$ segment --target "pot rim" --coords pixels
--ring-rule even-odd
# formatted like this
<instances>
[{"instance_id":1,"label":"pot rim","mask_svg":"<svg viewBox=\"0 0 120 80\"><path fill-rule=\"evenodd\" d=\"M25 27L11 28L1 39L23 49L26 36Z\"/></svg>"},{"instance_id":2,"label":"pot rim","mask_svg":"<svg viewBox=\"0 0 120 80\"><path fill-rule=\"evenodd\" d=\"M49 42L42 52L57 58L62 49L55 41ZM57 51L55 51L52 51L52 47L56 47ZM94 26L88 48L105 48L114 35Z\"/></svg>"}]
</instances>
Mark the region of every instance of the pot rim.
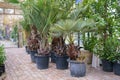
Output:
<instances>
[{"instance_id":1,"label":"pot rim","mask_svg":"<svg viewBox=\"0 0 120 80\"><path fill-rule=\"evenodd\" d=\"M68 55L64 55L60 56L61 55L54 55L57 57L70 57Z\"/></svg>"},{"instance_id":2,"label":"pot rim","mask_svg":"<svg viewBox=\"0 0 120 80\"><path fill-rule=\"evenodd\" d=\"M49 58L49 55L43 55L35 54L36 57L47 57L48 56Z\"/></svg>"},{"instance_id":3,"label":"pot rim","mask_svg":"<svg viewBox=\"0 0 120 80\"><path fill-rule=\"evenodd\" d=\"M81 62L74 60L67 59L68 62L72 63L81 64L85 64L85 62Z\"/></svg>"}]
</instances>

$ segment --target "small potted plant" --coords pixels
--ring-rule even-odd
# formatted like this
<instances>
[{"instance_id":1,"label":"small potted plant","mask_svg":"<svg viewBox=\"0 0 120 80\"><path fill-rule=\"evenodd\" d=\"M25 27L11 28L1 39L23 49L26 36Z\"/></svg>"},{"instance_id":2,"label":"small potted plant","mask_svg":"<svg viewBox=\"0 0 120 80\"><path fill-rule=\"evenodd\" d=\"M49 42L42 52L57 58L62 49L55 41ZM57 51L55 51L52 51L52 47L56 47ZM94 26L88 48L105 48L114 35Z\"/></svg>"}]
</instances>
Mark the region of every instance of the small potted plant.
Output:
<instances>
[{"instance_id":1,"label":"small potted plant","mask_svg":"<svg viewBox=\"0 0 120 80\"><path fill-rule=\"evenodd\" d=\"M4 49L3 45L1 46L0 47L0 77L2 74L3 73L5 72L5 64L4 63L6 59Z\"/></svg>"},{"instance_id":2,"label":"small potted plant","mask_svg":"<svg viewBox=\"0 0 120 80\"><path fill-rule=\"evenodd\" d=\"M76 46L72 43L73 44L69 44L67 48L67 54L69 55L70 59L68 60L70 63L70 70L71 76L76 77L82 77L86 75L86 68L85 59L85 55L80 53L80 49L79 51L80 48Z\"/></svg>"},{"instance_id":3,"label":"small potted plant","mask_svg":"<svg viewBox=\"0 0 120 80\"><path fill-rule=\"evenodd\" d=\"M42 44L43 41L39 41L40 46L38 50L38 53L34 56L36 56L36 60L37 68L40 69L47 69L49 66L49 59L50 47L47 41L49 41L47 39L43 40L46 41L44 43L46 44L42 45L43 43Z\"/></svg>"},{"instance_id":4,"label":"small potted plant","mask_svg":"<svg viewBox=\"0 0 120 80\"><path fill-rule=\"evenodd\" d=\"M37 50L39 47L39 36L37 32L37 30L35 26L32 26L31 31L31 36L29 37L27 47L28 45L27 49L29 49L29 51L31 58L32 62L33 62L37 61L35 59L35 54L37 54Z\"/></svg>"},{"instance_id":5,"label":"small potted plant","mask_svg":"<svg viewBox=\"0 0 120 80\"><path fill-rule=\"evenodd\" d=\"M56 68L59 69L68 69L68 61L67 63L68 55L66 53L66 46L65 41L61 35L59 38L58 44L57 42L57 46L55 46L55 51L56 55L55 53L56 57Z\"/></svg>"},{"instance_id":6,"label":"small potted plant","mask_svg":"<svg viewBox=\"0 0 120 80\"><path fill-rule=\"evenodd\" d=\"M51 45L51 49L50 54L51 58L51 62L54 63L56 62L56 56L55 55L56 47L58 44L60 40L60 37L54 37L52 40Z\"/></svg>"}]
</instances>

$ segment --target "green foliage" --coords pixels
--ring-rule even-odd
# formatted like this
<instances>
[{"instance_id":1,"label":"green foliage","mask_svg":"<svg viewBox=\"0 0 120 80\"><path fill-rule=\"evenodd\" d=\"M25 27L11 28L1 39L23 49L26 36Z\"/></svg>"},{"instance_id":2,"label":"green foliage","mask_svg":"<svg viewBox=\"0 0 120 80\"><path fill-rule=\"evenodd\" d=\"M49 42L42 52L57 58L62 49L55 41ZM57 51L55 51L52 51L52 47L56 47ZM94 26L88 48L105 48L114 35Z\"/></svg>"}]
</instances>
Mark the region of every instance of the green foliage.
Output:
<instances>
[{"instance_id":1,"label":"green foliage","mask_svg":"<svg viewBox=\"0 0 120 80\"><path fill-rule=\"evenodd\" d=\"M113 60L111 55L112 55L116 48L116 44L113 40L114 39L107 39L107 37L113 37L116 32L119 34L120 30L120 9L118 4L118 0L83 0L83 2L78 4L78 5L73 6L75 1L73 0L25 0L25 1L20 3L21 8L23 12L24 19L26 23L27 24L36 26L40 34L41 40L41 45L45 47L49 34L50 34L49 31L50 29L53 33L57 33L57 35L64 35L66 39L67 35L70 43L73 43L73 35L71 35L75 32L79 32L83 33L88 32L95 33L100 36L100 40L98 40L96 46L94 42L94 38L93 37L89 38L85 38L84 43L85 48L90 50L91 52L92 50L93 44L94 46L95 45L95 50L93 51L96 53L102 58L104 59ZM29 28L29 26L25 26L27 27L22 27L25 29ZM114 44L114 45L111 44L112 40ZM13 2L15 1L13 0L8 0ZM109 46L114 46L114 48Z\"/></svg>"},{"instance_id":2,"label":"green foliage","mask_svg":"<svg viewBox=\"0 0 120 80\"><path fill-rule=\"evenodd\" d=\"M19 3L19 0L4 0L4 1L17 4Z\"/></svg>"},{"instance_id":3,"label":"green foliage","mask_svg":"<svg viewBox=\"0 0 120 80\"><path fill-rule=\"evenodd\" d=\"M40 47L41 51L43 50L44 51L43 49L47 49L48 48L44 48L48 46L48 37L50 36L49 34L49 30L51 26L51 24L53 24L59 20L62 19L66 19L66 16L67 18L69 12L70 12L71 7L73 4L74 0L69 1L71 0L25 0L25 1L20 3L21 9L22 9L25 22L31 26L34 25L37 29L39 31L40 39L41 39L40 42ZM23 29L29 28L27 27Z\"/></svg>"},{"instance_id":4,"label":"green foliage","mask_svg":"<svg viewBox=\"0 0 120 80\"><path fill-rule=\"evenodd\" d=\"M104 44L100 41L98 42L94 48L94 53L98 55L100 55L98 56L102 59L105 59L111 61L115 61L120 55L120 51L119 53L120 47L120 43L117 38L113 37L110 37L106 39L105 44Z\"/></svg>"},{"instance_id":5,"label":"green foliage","mask_svg":"<svg viewBox=\"0 0 120 80\"><path fill-rule=\"evenodd\" d=\"M96 27L98 28L97 31L98 33L102 35L102 37L103 39L105 35L108 34L108 36L112 36L115 31L116 31L118 26L120 26L118 23L119 22L118 19L120 19L120 17L118 17L118 13L119 15L118 10L119 5L118 4L118 0L99 0L94 2L93 2L91 6L92 10L93 10L93 14L91 14L91 15L97 23Z\"/></svg>"},{"instance_id":6,"label":"green foliage","mask_svg":"<svg viewBox=\"0 0 120 80\"><path fill-rule=\"evenodd\" d=\"M49 29L51 24L56 22L58 20L62 18L66 18L69 12L71 7L73 4L73 0L72 1L66 0L62 1L58 0L33 0L29 1L31 0L28 0L24 1L22 4L21 2L21 7L23 11L24 14L23 15L27 23L28 21L28 24L34 24L38 29L40 33L44 33L48 32Z\"/></svg>"},{"instance_id":7,"label":"green foliage","mask_svg":"<svg viewBox=\"0 0 120 80\"><path fill-rule=\"evenodd\" d=\"M30 33L31 29L30 31L30 25L28 24L27 23L25 20L21 20L23 21L20 21L20 23L22 27L26 32Z\"/></svg>"},{"instance_id":8,"label":"green foliage","mask_svg":"<svg viewBox=\"0 0 120 80\"><path fill-rule=\"evenodd\" d=\"M54 24L54 26L49 29L53 32L61 33L59 34L63 35L64 33L64 38L67 39L68 38L69 43L73 43L74 42L73 35L74 32L79 32L83 33L92 30L87 28L91 28L89 27L94 26L94 21L93 21L90 19L84 20L80 19L76 20L67 19L65 20L61 20Z\"/></svg>"},{"instance_id":9,"label":"green foliage","mask_svg":"<svg viewBox=\"0 0 120 80\"><path fill-rule=\"evenodd\" d=\"M17 25L15 25L11 34L11 36L16 42L18 35L18 29Z\"/></svg>"},{"instance_id":10,"label":"green foliage","mask_svg":"<svg viewBox=\"0 0 120 80\"><path fill-rule=\"evenodd\" d=\"M0 65L4 64L4 63L6 59L5 55L4 46L2 45L0 45Z\"/></svg>"},{"instance_id":11,"label":"green foliage","mask_svg":"<svg viewBox=\"0 0 120 80\"><path fill-rule=\"evenodd\" d=\"M92 52L93 52L93 49L97 41L97 38L92 36L93 37L83 37L83 43L84 49L89 51Z\"/></svg>"}]
</instances>

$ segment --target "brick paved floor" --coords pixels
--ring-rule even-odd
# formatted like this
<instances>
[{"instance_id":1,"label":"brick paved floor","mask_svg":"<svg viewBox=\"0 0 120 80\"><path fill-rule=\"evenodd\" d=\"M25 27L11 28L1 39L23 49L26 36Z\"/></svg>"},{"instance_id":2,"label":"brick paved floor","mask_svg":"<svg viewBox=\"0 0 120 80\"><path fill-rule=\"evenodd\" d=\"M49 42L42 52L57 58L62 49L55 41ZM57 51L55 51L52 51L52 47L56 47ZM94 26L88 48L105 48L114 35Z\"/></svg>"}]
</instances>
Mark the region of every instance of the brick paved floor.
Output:
<instances>
[{"instance_id":1,"label":"brick paved floor","mask_svg":"<svg viewBox=\"0 0 120 80\"><path fill-rule=\"evenodd\" d=\"M31 64L30 56L26 53L24 48L8 48L10 49L6 49L6 54L7 58L6 63L6 76L5 80L120 80L120 76L117 76L112 73L103 72L103 71L99 69L95 69L90 67L87 68L87 73L85 77L75 78L76 77L71 77L70 74L69 69L67 70L57 70L55 66L55 64L51 63L50 62L49 69L44 70L40 70L36 68L36 64L32 63Z\"/></svg>"}]
</instances>

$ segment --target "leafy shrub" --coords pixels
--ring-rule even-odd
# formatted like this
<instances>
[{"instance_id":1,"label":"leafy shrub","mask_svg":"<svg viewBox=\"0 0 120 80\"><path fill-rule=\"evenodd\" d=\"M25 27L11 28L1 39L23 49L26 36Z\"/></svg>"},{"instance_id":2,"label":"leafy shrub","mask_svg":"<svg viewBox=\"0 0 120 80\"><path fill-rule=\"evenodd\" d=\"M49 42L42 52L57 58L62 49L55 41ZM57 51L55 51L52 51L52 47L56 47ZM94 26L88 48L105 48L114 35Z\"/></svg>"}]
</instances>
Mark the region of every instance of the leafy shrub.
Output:
<instances>
[{"instance_id":1,"label":"leafy shrub","mask_svg":"<svg viewBox=\"0 0 120 80\"><path fill-rule=\"evenodd\" d=\"M0 65L4 64L4 63L6 59L5 55L4 46L2 44L0 47Z\"/></svg>"}]
</instances>

